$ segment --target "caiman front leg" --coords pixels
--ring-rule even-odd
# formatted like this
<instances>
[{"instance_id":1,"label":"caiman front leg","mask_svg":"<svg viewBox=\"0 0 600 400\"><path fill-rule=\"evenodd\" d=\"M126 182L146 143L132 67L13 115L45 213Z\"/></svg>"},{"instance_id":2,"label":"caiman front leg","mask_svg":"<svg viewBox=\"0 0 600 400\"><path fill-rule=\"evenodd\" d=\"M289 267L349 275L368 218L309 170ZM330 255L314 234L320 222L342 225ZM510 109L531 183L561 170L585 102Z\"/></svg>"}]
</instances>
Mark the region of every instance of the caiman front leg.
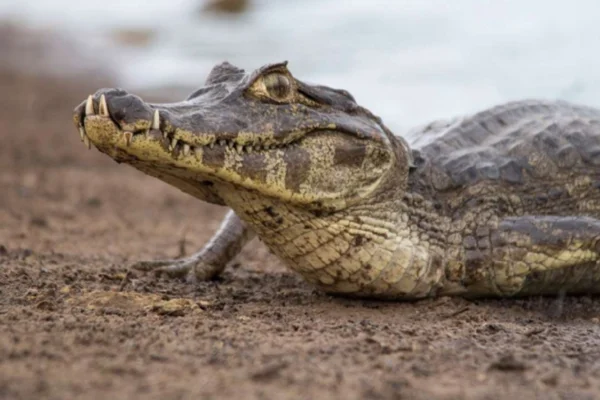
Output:
<instances>
[{"instance_id":1,"label":"caiman front leg","mask_svg":"<svg viewBox=\"0 0 600 400\"><path fill-rule=\"evenodd\" d=\"M588 217L523 216L506 218L489 232L489 244L492 252L486 251L490 259L481 258L476 255L484 253L481 248L489 245L466 248L467 270L477 270L472 268L482 262L492 266L489 277L498 291L504 295L518 294L527 277L535 273L542 273L570 267L592 268L599 273L590 274L597 277L600 286L600 220ZM582 278L575 275L562 283L571 287L583 286L584 282L579 282ZM485 243L484 235L476 240L478 244Z\"/></svg>"},{"instance_id":2,"label":"caiman front leg","mask_svg":"<svg viewBox=\"0 0 600 400\"><path fill-rule=\"evenodd\" d=\"M133 264L131 268L143 271L153 271L159 275L163 273L171 277L182 277L186 275L192 280L204 281L217 277L242 249L244 245L254 237L254 233L234 212L230 210L226 215L218 230L210 240L200 251L186 258L176 259L141 261Z\"/></svg>"}]
</instances>

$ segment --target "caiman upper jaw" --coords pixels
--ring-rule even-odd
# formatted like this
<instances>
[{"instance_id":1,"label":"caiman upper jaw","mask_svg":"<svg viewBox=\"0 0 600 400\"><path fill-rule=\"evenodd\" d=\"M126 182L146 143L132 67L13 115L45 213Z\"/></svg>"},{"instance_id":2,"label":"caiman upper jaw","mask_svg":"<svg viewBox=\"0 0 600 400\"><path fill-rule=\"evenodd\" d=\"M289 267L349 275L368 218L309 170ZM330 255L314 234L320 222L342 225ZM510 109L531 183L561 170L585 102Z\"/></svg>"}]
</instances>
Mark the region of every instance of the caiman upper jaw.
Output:
<instances>
[{"instance_id":1,"label":"caiman upper jaw","mask_svg":"<svg viewBox=\"0 0 600 400\"><path fill-rule=\"evenodd\" d=\"M195 152L199 153L204 146L212 149L216 146L235 150L239 153L249 153L274 149L291 144L285 142L277 143L256 141L256 143L240 143L237 139L220 137L214 134L207 134L197 133L190 137L190 133L181 131L176 134L177 129L171 125L169 111L160 106L146 103L137 96L128 93L120 89L101 89L96 94L91 95L74 110L74 122L79 131L81 139L89 149L93 144L101 150L108 145L112 147L120 142L126 147L130 146L133 138L143 134L148 138L158 139L165 149L177 156L179 154L188 155ZM97 136L95 141L91 140L85 126L87 120L99 117L106 120L102 122L109 125L112 121L121 136L109 138L105 135L101 139Z\"/></svg>"}]
</instances>

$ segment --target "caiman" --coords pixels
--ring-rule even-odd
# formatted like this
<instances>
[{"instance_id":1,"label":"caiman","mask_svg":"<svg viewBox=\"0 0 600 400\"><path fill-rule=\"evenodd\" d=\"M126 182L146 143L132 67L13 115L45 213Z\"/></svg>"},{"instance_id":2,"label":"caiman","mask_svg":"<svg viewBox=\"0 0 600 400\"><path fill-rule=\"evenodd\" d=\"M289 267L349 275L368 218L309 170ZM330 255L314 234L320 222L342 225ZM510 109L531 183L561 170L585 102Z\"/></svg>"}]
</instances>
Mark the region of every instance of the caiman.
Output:
<instances>
[{"instance_id":1,"label":"caiman","mask_svg":"<svg viewBox=\"0 0 600 400\"><path fill-rule=\"evenodd\" d=\"M284 264L327 293L373 298L412 299L443 295L478 296L505 296L600 292L600 110L559 101L515 101L453 120L428 124L396 137L377 116L358 104L348 91L310 84L294 78L285 62L263 66L250 74L226 62L214 67L203 86L180 103L152 104L122 89L101 89L74 109L74 122L85 144L161 180L201 200L231 208L218 231L202 250L185 259L136 262L133 268L203 281L217 276L255 234Z\"/></svg>"}]
</instances>

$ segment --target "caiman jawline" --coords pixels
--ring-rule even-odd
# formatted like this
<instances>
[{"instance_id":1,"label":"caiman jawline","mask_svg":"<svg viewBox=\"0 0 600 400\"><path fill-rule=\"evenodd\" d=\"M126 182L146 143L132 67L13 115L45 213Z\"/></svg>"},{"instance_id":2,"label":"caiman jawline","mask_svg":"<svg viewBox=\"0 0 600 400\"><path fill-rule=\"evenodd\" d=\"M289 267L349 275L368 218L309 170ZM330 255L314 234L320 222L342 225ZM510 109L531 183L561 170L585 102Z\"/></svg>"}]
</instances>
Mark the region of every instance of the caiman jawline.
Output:
<instances>
[{"instance_id":1,"label":"caiman jawline","mask_svg":"<svg viewBox=\"0 0 600 400\"><path fill-rule=\"evenodd\" d=\"M193 143L189 143L182 139L174 136L178 135L176 130L168 131L164 123L161 124L160 110L154 110L153 119L148 129L134 131L122 130L117 122L112 120L108 111L105 95L102 94L98 102L98 113L96 113L94 106L93 96L89 95L86 102L85 111L85 116L98 116L110 119L123 135L125 144L128 146L138 137L144 136L148 138L162 139L165 147L175 155L183 154L185 156L195 153L200 156L202 150L206 148L212 149L216 147L235 149L238 153L249 153L269 150L287 147L299 141L308 134L312 132L327 130L329 129L317 129L304 132L297 132L286 135L287 140L281 142L261 143L239 143L234 139L225 139L214 137L216 135L206 135L208 142L203 144ZM88 148L92 147L82 122L79 125L79 132L82 140ZM204 135L197 133L198 137Z\"/></svg>"}]
</instances>

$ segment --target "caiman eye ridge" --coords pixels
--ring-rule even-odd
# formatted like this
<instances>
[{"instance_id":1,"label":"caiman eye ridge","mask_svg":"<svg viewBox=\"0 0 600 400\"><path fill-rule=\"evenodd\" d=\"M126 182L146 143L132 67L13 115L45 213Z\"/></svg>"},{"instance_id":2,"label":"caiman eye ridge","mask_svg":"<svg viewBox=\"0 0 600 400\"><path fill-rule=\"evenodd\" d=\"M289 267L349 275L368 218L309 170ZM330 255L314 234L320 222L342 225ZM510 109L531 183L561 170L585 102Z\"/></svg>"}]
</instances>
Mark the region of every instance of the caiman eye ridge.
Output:
<instances>
[{"instance_id":1,"label":"caiman eye ridge","mask_svg":"<svg viewBox=\"0 0 600 400\"><path fill-rule=\"evenodd\" d=\"M162 143L174 156L194 154L200 158L205 149L228 148L239 153L250 153L278 149L288 147L299 141L301 137L295 138L288 142L272 143L241 144L234 139L224 139L214 138L209 142L205 144L193 144L176 137L176 132L169 132L165 130L165 126L161 123L161 119L159 110L154 111L152 120L149 128L134 131L122 130L119 125L114 121L109 114L105 96L101 95L96 109L94 102L93 97L91 94L87 99L85 108L84 115L80 115L80 120L78 126L81 139L89 149L92 145L86 133L83 121L87 117L95 117L100 116L111 120L119 129L122 134L126 145L129 147L136 137L154 138L155 139L162 137Z\"/></svg>"}]
</instances>

